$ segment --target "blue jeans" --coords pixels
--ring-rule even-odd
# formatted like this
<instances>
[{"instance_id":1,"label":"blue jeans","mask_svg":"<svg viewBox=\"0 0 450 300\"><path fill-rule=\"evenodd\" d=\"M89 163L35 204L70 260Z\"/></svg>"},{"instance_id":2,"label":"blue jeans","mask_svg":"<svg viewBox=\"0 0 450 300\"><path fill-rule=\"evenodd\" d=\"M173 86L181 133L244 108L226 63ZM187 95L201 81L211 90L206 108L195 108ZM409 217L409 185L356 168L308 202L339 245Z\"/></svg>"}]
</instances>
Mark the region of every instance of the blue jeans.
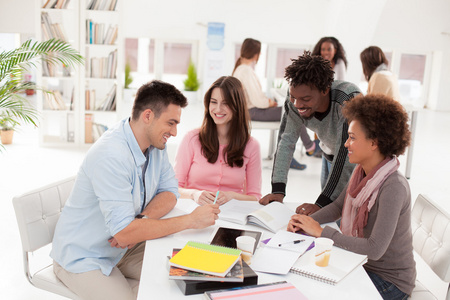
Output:
<instances>
[{"instance_id":1,"label":"blue jeans","mask_svg":"<svg viewBox=\"0 0 450 300\"><path fill-rule=\"evenodd\" d=\"M322 161L321 180L321 189L323 190L325 186L330 172L331 166L331 162L329 162L322 154Z\"/></svg>"},{"instance_id":2,"label":"blue jeans","mask_svg":"<svg viewBox=\"0 0 450 300\"><path fill-rule=\"evenodd\" d=\"M395 300L400 299L398 300L408 299L408 295L400 290L393 284L389 282L384 280L380 277L374 273L367 271L366 271L375 286L384 300Z\"/></svg>"}]
</instances>

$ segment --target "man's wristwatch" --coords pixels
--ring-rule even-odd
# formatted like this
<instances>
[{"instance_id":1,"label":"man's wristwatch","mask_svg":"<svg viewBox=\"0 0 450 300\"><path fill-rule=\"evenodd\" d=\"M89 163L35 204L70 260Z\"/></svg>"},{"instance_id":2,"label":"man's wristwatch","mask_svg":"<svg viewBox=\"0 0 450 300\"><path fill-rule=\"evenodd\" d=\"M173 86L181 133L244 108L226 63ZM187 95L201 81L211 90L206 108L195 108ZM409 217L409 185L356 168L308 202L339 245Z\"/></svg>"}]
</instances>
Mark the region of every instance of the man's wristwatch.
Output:
<instances>
[{"instance_id":1,"label":"man's wristwatch","mask_svg":"<svg viewBox=\"0 0 450 300\"><path fill-rule=\"evenodd\" d=\"M134 218L139 219L149 219L149 217L145 215L141 214L139 214Z\"/></svg>"}]
</instances>

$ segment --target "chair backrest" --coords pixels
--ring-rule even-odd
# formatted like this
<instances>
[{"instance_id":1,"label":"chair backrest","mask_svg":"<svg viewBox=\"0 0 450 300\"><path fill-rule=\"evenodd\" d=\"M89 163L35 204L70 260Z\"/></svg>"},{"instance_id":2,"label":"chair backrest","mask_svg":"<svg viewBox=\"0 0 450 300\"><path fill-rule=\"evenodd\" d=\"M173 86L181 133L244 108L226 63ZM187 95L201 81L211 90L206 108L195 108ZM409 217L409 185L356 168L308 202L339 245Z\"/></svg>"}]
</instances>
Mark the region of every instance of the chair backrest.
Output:
<instances>
[{"instance_id":1,"label":"chair backrest","mask_svg":"<svg viewBox=\"0 0 450 300\"><path fill-rule=\"evenodd\" d=\"M21 238L23 251L28 252L34 251L52 242L54 231L63 207L71 192L75 181L75 176L68 178L13 198L13 204L15 211Z\"/></svg>"},{"instance_id":2,"label":"chair backrest","mask_svg":"<svg viewBox=\"0 0 450 300\"><path fill-rule=\"evenodd\" d=\"M437 275L445 282L450 282L450 216L436 204L423 195L419 195L412 210L412 222L413 244L414 249L424 260Z\"/></svg>"}]
</instances>

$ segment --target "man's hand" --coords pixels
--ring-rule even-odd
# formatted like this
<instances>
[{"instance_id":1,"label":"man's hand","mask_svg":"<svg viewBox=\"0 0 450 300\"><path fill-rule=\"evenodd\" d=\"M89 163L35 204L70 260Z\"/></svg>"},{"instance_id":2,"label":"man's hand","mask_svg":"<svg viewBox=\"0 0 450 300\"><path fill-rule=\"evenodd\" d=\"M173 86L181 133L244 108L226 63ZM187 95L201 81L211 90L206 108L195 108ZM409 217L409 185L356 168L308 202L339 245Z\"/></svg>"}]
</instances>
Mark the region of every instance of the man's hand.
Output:
<instances>
[{"instance_id":1,"label":"man's hand","mask_svg":"<svg viewBox=\"0 0 450 300\"><path fill-rule=\"evenodd\" d=\"M282 194L274 194L272 193L265 196L259 200L259 203L263 205L266 205L273 201L277 201L282 203L285 196Z\"/></svg>"},{"instance_id":2,"label":"man's hand","mask_svg":"<svg viewBox=\"0 0 450 300\"><path fill-rule=\"evenodd\" d=\"M125 246L120 246L116 239L113 237L108 240L108 243L109 241L111 247L121 248L123 249L127 248L129 249L133 248L136 244L132 244Z\"/></svg>"},{"instance_id":3,"label":"man's hand","mask_svg":"<svg viewBox=\"0 0 450 300\"><path fill-rule=\"evenodd\" d=\"M305 203L297 207L296 212L298 214L306 215L308 216L315 212L319 210L320 208L318 205L309 203Z\"/></svg>"},{"instance_id":4,"label":"man's hand","mask_svg":"<svg viewBox=\"0 0 450 300\"><path fill-rule=\"evenodd\" d=\"M189 215L192 219L190 228L197 229L199 229L207 227L215 224L215 220L219 219L218 218L218 214L220 213L219 204L208 204L196 208L193 212Z\"/></svg>"},{"instance_id":5,"label":"man's hand","mask_svg":"<svg viewBox=\"0 0 450 300\"><path fill-rule=\"evenodd\" d=\"M214 202L215 197L215 193L207 191L198 191L193 194L194 201L200 205L211 204Z\"/></svg>"}]
</instances>

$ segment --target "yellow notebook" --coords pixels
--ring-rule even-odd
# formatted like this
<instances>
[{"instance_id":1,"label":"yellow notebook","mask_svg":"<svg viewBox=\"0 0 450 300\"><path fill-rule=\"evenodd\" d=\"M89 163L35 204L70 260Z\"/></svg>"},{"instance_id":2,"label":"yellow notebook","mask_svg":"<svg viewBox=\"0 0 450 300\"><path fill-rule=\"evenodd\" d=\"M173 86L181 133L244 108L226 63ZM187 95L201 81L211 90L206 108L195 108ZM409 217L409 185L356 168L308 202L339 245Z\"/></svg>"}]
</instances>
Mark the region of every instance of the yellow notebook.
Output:
<instances>
[{"instance_id":1,"label":"yellow notebook","mask_svg":"<svg viewBox=\"0 0 450 300\"><path fill-rule=\"evenodd\" d=\"M169 264L176 267L203 273L224 277L231 269L239 259L241 251L236 249L190 241L175 255L170 259Z\"/></svg>"}]
</instances>

